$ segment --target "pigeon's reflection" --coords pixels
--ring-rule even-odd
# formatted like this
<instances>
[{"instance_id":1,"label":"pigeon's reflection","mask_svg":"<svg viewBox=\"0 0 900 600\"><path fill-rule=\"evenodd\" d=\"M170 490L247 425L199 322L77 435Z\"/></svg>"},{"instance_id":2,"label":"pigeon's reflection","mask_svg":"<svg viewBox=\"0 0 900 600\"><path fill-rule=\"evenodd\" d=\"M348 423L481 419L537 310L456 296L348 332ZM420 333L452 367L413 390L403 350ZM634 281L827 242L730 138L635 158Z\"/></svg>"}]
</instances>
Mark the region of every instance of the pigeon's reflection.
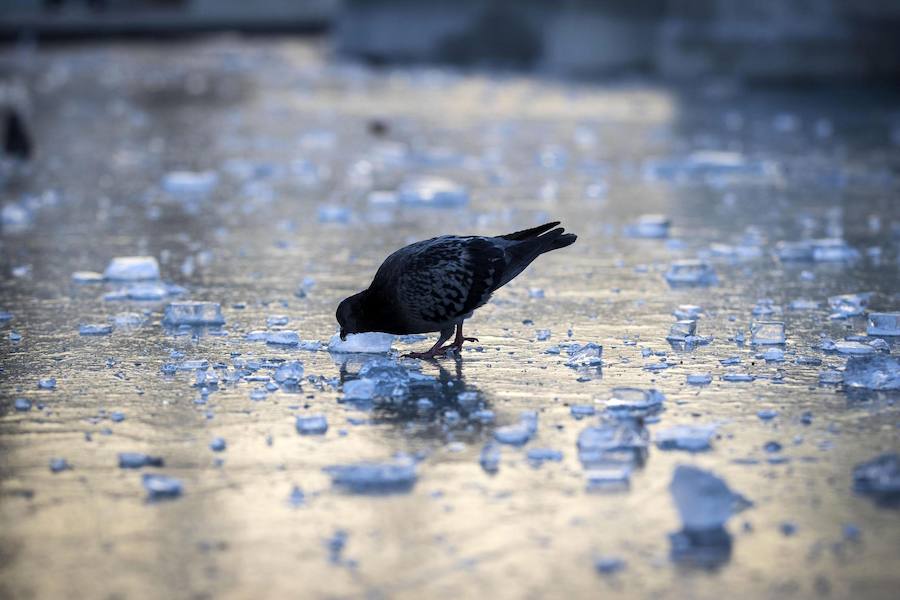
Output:
<instances>
[{"instance_id":1,"label":"pigeon's reflection","mask_svg":"<svg viewBox=\"0 0 900 600\"><path fill-rule=\"evenodd\" d=\"M403 426L413 435L446 437L451 434L455 437L468 433L475 437L484 426L494 423L494 415L485 396L477 387L466 382L463 370L463 360L457 355L450 355L446 360L425 362L393 356L348 354L341 355L333 354L333 358L338 366L343 394L342 403L370 413L369 421L374 424L390 423Z\"/></svg>"}]
</instances>

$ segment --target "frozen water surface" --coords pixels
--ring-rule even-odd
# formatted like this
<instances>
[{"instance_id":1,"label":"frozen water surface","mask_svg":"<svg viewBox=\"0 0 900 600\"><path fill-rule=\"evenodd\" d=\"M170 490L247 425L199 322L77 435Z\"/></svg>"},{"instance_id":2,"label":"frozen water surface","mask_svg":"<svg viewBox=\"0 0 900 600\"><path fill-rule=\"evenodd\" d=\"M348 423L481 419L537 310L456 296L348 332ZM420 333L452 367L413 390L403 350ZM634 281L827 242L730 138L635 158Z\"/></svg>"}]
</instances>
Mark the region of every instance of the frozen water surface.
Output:
<instances>
[{"instance_id":1,"label":"frozen water surface","mask_svg":"<svg viewBox=\"0 0 900 600\"><path fill-rule=\"evenodd\" d=\"M896 98L761 90L719 82L680 89L644 80L621 85L414 67L377 67L330 61L325 46L300 39L218 37L156 43L103 41L57 47L31 43L11 55L28 61L39 154L30 174L4 186L0 297L0 596L23 598L331 597L458 598L478 593L496 598L716 598L728 593L745 598L893 598L899 586L897 510L868 490L888 490L897 473L889 457L898 453L900 366L891 315L900 309ZM401 353L427 350L436 337L353 336L321 353L334 332L338 301L364 288L383 259L405 243L447 233L486 235L511 232L557 219L580 237L574 247L542 257L465 322L467 342L459 356L433 361L402 360ZM718 530L683 533L683 524L719 525L738 508L679 479L677 505L667 489L680 463L691 464L757 501ZM163 324L167 304L185 301L216 303L228 327ZM674 320L695 320L708 345L671 343L666 339ZM717 424L710 448L696 454L657 443L693 444L693 429ZM329 426L325 435L298 435L296 418L321 415ZM749 329L754 320L784 323L764 338L777 343L754 347ZM339 566L321 544L337 531L347 532ZM173 502L146 502L142 474L175 477L148 481L155 496L182 492ZM596 557L616 557L628 567L599 577ZM110 324L112 335L80 336L79 324ZM837 353L840 341L871 347L869 356ZM529 458L547 449L563 455L534 469ZM138 453L139 471L119 468L120 454ZM109 281L73 273L110 265ZM322 205L344 208L329 223L317 220ZM667 220L667 238L631 237L627 226L662 235ZM716 571L695 571L685 556L700 557ZM367 125L375 117L391 132L376 138ZM64 458L73 468L50 473L53 458ZM228 440L224 454L209 449L216 436ZM822 118L832 124L829 138L815 134ZM765 360L768 347L782 350L784 361ZM844 537L848 522L857 527L859 543Z\"/></svg>"}]
</instances>

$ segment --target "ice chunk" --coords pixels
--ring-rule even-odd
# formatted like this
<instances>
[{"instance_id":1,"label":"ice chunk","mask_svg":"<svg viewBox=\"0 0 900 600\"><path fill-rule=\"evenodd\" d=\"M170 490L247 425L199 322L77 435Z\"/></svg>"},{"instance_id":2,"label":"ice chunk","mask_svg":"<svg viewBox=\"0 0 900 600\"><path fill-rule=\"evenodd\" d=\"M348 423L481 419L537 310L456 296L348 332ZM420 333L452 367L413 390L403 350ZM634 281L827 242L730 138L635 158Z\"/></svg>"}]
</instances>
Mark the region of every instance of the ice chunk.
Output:
<instances>
[{"instance_id":1,"label":"ice chunk","mask_svg":"<svg viewBox=\"0 0 900 600\"><path fill-rule=\"evenodd\" d=\"M697 323L693 320L680 320L670 326L670 331L666 338L667 340L674 341L683 341L690 336L695 336Z\"/></svg>"},{"instance_id":2,"label":"ice chunk","mask_svg":"<svg viewBox=\"0 0 900 600\"><path fill-rule=\"evenodd\" d=\"M831 319L841 319L865 314L869 302L872 296L872 292L863 292L865 293L847 294L838 295L827 298L830 307L833 312Z\"/></svg>"},{"instance_id":3,"label":"ice chunk","mask_svg":"<svg viewBox=\"0 0 900 600\"><path fill-rule=\"evenodd\" d=\"M599 366L602 365L602 356L603 346L592 342L589 342L583 346L573 346L570 350L571 355L565 364L566 366L574 368Z\"/></svg>"},{"instance_id":4,"label":"ice chunk","mask_svg":"<svg viewBox=\"0 0 900 600\"><path fill-rule=\"evenodd\" d=\"M12 320L13 314L7 311L0 310L0 323L5 323L11 320Z\"/></svg>"},{"instance_id":5,"label":"ice chunk","mask_svg":"<svg viewBox=\"0 0 900 600\"><path fill-rule=\"evenodd\" d=\"M581 431L578 437L577 444L579 459L585 467L605 467L611 465L631 467L642 463L647 454L648 442L648 434L639 421L634 419L622 419L602 422L596 426L589 427Z\"/></svg>"},{"instance_id":6,"label":"ice chunk","mask_svg":"<svg viewBox=\"0 0 900 600\"><path fill-rule=\"evenodd\" d=\"M38 387L41 389L55 389L57 384L56 378L41 378L38 382Z\"/></svg>"},{"instance_id":7,"label":"ice chunk","mask_svg":"<svg viewBox=\"0 0 900 600\"><path fill-rule=\"evenodd\" d=\"M72 274L72 279L75 283L84 284L100 283L104 281L104 276L100 273L89 271L77 271Z\"/></svg>"},{"instance_id":8,"label":"ice chunk","mask_svg":"<svg viewBox=\"0 0 900 600\"><path fill-rule=\"evenodd\" d=\"M328 426L326 417L323 415L301 415L296 418L295 426L298 433L302 435L316 435L326 433Z\"/></svg>"},{"instance_id":9,"label":"ice chunk","mask_svg":"<svg viewBox=\"0 0 900 600\"><path fill-rule=\"evenodd\" d=\"M171 499L179 497L183 491L183 485L181 481L175 478L166 475L145 473L142 477L142 484L148 494L148 500L153 501L163 499Z\"/></svg>"},{"instance_id":10,"label":"ice chunk","mask_svg":"<svg viewBox=\"0 0 900 600\"><path fill-rule=\"evenodd\" d=\"M583 418L587 416L593 416L596 412L596 408L592 405L577 404L570 407L570 413L574 418L579 419Z\"/></svg>"},{"instance_id":11,"label":"ice chunk","mask_svg":"<svg viewBox=\"0 0 900 600\"><path fill-rule=\"evenodd\" d=\"M850 261L860 258L860 252L848 245L846 241L842 239L831 238L829 239L823 239L813 240L813 260L820 262Z\"/></svg>"},{"instance_id":12,"label":"ice chunk","mask_svg":"<svg viewBox=\"0 0 900 600\"><path fill-rule=\"evenodd\" d=\"M742 372L729 372L722 375L721 378L723 381L732 382L750 382L755 379L754 375L748 373Z\"/></svg>"},{"instance_id":13,"label":"ice chunk","mask_svg":"<svg viewBox=\"0 0 900 600\"><path fill-rule=\"evenodd\" d=\"M133 452L123 452L118 454L118 467L125 469L138 469L147 466L161 467L164 466L164 460L160 457L148 455L143 453Z\"/></svg>"},{"instance_id":14,"label":"ice chunk","mask_svg":"<svg viewBox=\"0 0 900 600\"><path fill-rule=\"evenodd\" d=\"M338 353L389 353L395 336L385 333L372 332L370 333L350 334L346 336L346 340L341 340L339 335L335 334L329 342L328 347L329 352Z\"/></svg>"},{"instance_id":15,"label":"ice chunk","mask_svg":"<svg viewBox=\"0 0 900 600\"><path fill-rule=\"evenodd\" d=\"M213 171L202 171L196 172L183 170L181 171L173 171L166 174L162 181L162 186L164 190L170 194L177 196L203 196L209 193L214 189L218 182L218 174Z\"/></svg>"},{"instance_id":16,"label":"ice chunk","mask_svg":"<svg viewBox=\"0 0 900 600\"><path fill-rule=\"evenodd\" d=\"M691 385L706 385L712 382L712 375L709 373L691 373L686 376L686 382Z\"/></svg>"},{"instance_id":17,"label":"ice chunk","mask_svg":"<svg viewBox=\"0 0 900 600\"><path fill-rule=\"evenodd\" d=\"M692 452L704 451L710 449L711 441L717 430L717 425L678 425L655 432L654 441L659 448L665 450L677 449Z\"/></svg>"},{"instance_id":18,"label":"ice chunk","mask_svg":"<svg viewBox=\"0 0 900 600\"><path fill-rule=\"evenodd\" d=\"M687 304L681 304L673 312L674 316L680 320L695 320L699 318L703 311L702 306Z\"/></svg>"},{"instance_id":19,"label":"ice chunk","mask_svg":"<svg viewBox=\"0 0 900 600\"><path fill-rule=\"evenodd\" d=\"M786 340L785 335L785 326L783 322L779 321L758 321L751 324L750 328L751 334L751 343L757 345L780 344L784 344Z\"/></svg>"},{"instance_id":20,"label":"ice chunk","mask_svg":"<svg viewBox=\"0 0 900 600\"><path fill-rule=\"evenodd\" d=\"M112 333L112 326L107 324L81 324L79 327L79 334L83 336L102 335L107 335Z\"/></svg>"},{"instance_id":21,"label":"ice chunk","mask_svg":"<svg viewBox=\"0 0 900 600\"><path fill-rule=\"evenodd\" d=\"M609 465L597 468L591 467L585 471L586 489L590 493L624 491L628 489L630 485L630 477L632 470L631 465Z\"/></svg>"},{"instance_id":22,"label":"ice chunk","mask_svg":"<svg viewBox=\"0 0 900 600\"><path fill-rule=\"evenodd\" d=\"M617 557L600 557L595 560L594 565L597 572L602 575L609 575L617 573L624 570L626 567L625 561Z\"/></svg>"},{"instance_id":23,"label":"ice chunk","mask_svg":"<svg viewBox=\"0 0 900 600\"><path fill-rule=\"evenodd\" d=\"M53 473L57 473L63 471L68 470L72 468L65 458L52 458L49 463L49 468Z\"/></svg>"},{"instance_id":24,"label":"ice chunk","mask_svg":"<svg viewBox=\"0 0 900 600\"><path fill-rule=\"evenodd\" d=\"M834 343L834 350L842 354L861 355L868 355L876 353L876 349L867 344L856 341L849 341L843 340Z\"/></svg>"},{"instance_id":25,"label":"ice chunk","mask_svg":"<svg viewBox=\"0 0 900 600\"><path fill-rule=\"evenodd\" d=\"M679 465L676 469L669 488L681 520L683 529L687 531L705 531L721 529L732 515L737 505L741 502L747 503L743 498L730 490L725 481L713 473L693 466Z\"/></svg>"},{"instance_id":26,"label":"ice chunk","mask_svg":"<svg viewBox=\"0 0 900 600\"><path fill-rule=\"evenodd\" d=\"M708 263L694 259L689 260L680 260L672 263L664 276L670 285L699 285L699 286L716 284L717 278L714 270Z\"/></svg>"},{"instance_id":27,"label":"ice chunk","mask_svg":"<svg viewBox=\"0 0 900 600\"><path fill-rule=\"evenodd\" d=\"M499 445L493 442L489 442L482 448L479 459L479 463L484 471L491 474L495 473L499 470L499 466L501 459L501 449Z\"/></svg>"},{"instance_id":28,"label":"ice chunk","mask_svg":"<svg viewBox=\"0 0 900 600\"><path fill-rule=\"evenodd\" d=\"M548 329L537 329L535 336L537 341L545 341L550 339L551 335L551 331Z\"/></svg>"},{"instance_id":29,"label":"ice chunk","mask_svg":"<svg viewBox=\"0 0 900 600\"><path fill-rule=\"evenodd\" d=\"M299 334L295 331L285 330L280 330L278 331L272 331L267 333L265 339L268 344L284 346L297 346L300 342Z\"/></svg>"},{"instance_id":30,"label":"ice chunk","mask_svg":"<svg viewBox=\"0 0 900 600\"><path fill-rule=\"evenodd\" d=\"M377 463L366 462L326 467L324 471L331 476L333 485L352 493L384 494L410 491L417 479L416 463L411 458L403 456L389 462Z\"/></svg>"},{"instance_id":31,"label":"ice chunk","mask_svg":"<svg viewBox=\"0 0 900 600\"><path fill-rule=\"evenodd\" d=\"M763 354L763 359L768 362L784 362L784 351L780 348L767 348Z\"/></svg>"},{"instance_id":32,"label":"ice chunk","mask_svg":"<svg viewBox=\"0 0 900 600\"><path fill-rule=\"evenodd\" d=\"M159 279L160 275L159 265L156 258L147 256L133 256L131 257L117 257L113 259L107 267L104 273L104 278L108 280L121 281L128 281L151 280Z\"/></svg>"},{"instance_id":33,"label":"ice chunk","mask_svg":"<svg viewBox=\"0 0 900 600\"><path fill-rule=\"evenodd\" d=\"M288 498L288 504L293 508L297 508L305 504L305 495L301 488L297 485L293 486L290 494Z\"/></svg>"},{"instance_id":34,"label":"ice chunk","mask_svg":"<svg viewBox=\"0 0 900 600\"><path fill-rule=\"evenodd\" d=\"M376 395L378 382L373 379L357 379L344 382L343 386L344 400L372 400Z\"/></svg>"},{"instance_id":35,"label":"ice chunk","mask_svg":"<svg viewBox=\"0 0 900 600\"><path fill-rule=\"evenodd\" d=\"M615 413L624 413L636 416L648 414L660 410L665 399L664 395L656 389L643 389L631 387L614 387L611 393L611 397L606 403L607 409Z\"/></svg>"},{"instance_id":36,"label":"ice chunk","mask_svg":"<svg viewBox=\"0 0 900 600\"><path fill-rule=\"evenodd\" d=\"M544 462L549 461L560 462L563 458L563 453L558 450L547 448L531 448L526 453L527 460L534 466L539 466Z\"/></svg>"},{"instance_id":37,"label":"ice chunk","mask_svg":"<svg viewBox=\"0 0 900 600\"><path fill-rule=\"evenodd\" d=\"M118 313L112 317L113 325L117 328L126 328L139 327L145 322L145 318L141 314L130 312L124 312L122 313Z\"/></svg>"},{"instance_id":38,"label":"ice chunk","mask_svg":"<svg viewBox=\"0 0 900 600\"><path fill-rule=\"evenodd\" d=\"M219 325L224 324L225 320L221 313L221 308L220 304L212 302L184 301L186 302L173 302L166 306L163 323L174 326L185 325L195 326L206 325Z\"/></svg>"},{"instance_id":39,"label":"ice chunk","mask_svg":"<svg viewBox=\"0 0 900 600\"><path fill-rule=\"evenodd\" d=\"M867 335L892 336L900 336L900 312L882 313L872 313L868 314Z\"/></svg>"},{"instance_id":40,"label":"ice chunk","mask_svg":"<svg viewBox=\"0 0 900 600\"><path fill-rule=\"evenodd\" d=\"M668 217L658 214L643 214L635 222L625 227L625 235L637 238L668 238L671 221Z\"/></svg>"},{"instance_id":41,"label":"ice chunk","mask_svg":"<svg viewBox=\"0 0 900 600\"><path fill-rule=\"evenodd\" d=\"M819 384L830 385L835 385L843 382L843 373L839 371L830 369L819 372L818 376Z\"/></svg>"},{"instance_id":42,"label":"ice chunk","mask_svg":"<svg viewBox=\"0 0 900 600\"><path fill-rule=\"evenodd\" d=\"M534 434L535 430L529 422L522 422L497 428L494 432L494 436L497 441L501 443L520 446L526 444Z\"/></svg>"},{"instance_id":43,"label":"ice chunk","mask_svg":"<svg viewBox=\"0 0 900 600\"><path fill-rule=\"evenodd\" d=\"M302 379L304 372L304 365L299 361L289 361L279 366L274 373L273 378L277 383L282 384L297 385Z\"/></svg>"},{"instance_id":44,"label":"ice chunk","mask_svg":"<svg viewBox=\"0 0 900 600\"><path fill-rule=\"evenodd\" d=\"M854 488L857 492L871 496L882 505L895 506L900 505L900 454L894 453L885 453L855 467L853 472Z\"/></svg>"},{"instance_id":45,"label":"ice chunk","mask_svg":"<svg viewBox=\"0 0 900 600\"><path fill-rule=\"evenodd\" d=\"M215 437L210 441L209 448L214 452L221 452L227 449L227 443L225 439L221 437Z\"/></svg>"},{"instance_id":46,"label":"ice chunk","mask_svg":"<svg viewBox=\"0 0 900 600\"><path fill-rule=\"evenodd\" d=\"M806 299L800 298L802 299L797 299L789 303L788 308L795 311L814 310L820 308L820 303L812 300Z\"/></svg>"},{"instance_id":47,"label":"ice chunk","mask_svg":"<svg viewBox=\"0 0 900 600\"><path fill-rule=\"evenodd\" d=\"M870 356L852 356L848 359L844 374L844 386L854 387L878 390L900 390L900 357L880 354L875 354Z\"/></svg>"},{"instance_id":48,"label":"ice chunk","mask_svg":"<svg viewBox=\"0 0 900 600\"><path fill-rule=\"evenodd\" d=\"M266 318L266 323L268 327L273 327L284 326L289 323L289 317L285 315L271 315Z\"/></svg>"},{"instance_id":49,"label":"ice chunk","mask_svg":"<svg viewBox=\"0 0 900 600\"><path fill-rule=\"evenodd\" d=\"M14 402L14 407L16 411L24 412L31 410L32 406L32 402L28 399L24 398L17 398Z\"/></svg>"},{"instance_id":50,"label":"ice chunk","mask_svg":"<svg viewBox=\"0 0 900 600\"><path fill-rule=\"evenodd\" d=\"M448 208L466 206L469 201L469 195L465 188L447 179L439 177L420 177L408 180L402 184L398 190L398 198L401 203L414 206Z\"/></svg>"},{"instance_id":51,"label":"ice chunk","mask_svg":"<svg viewBox=\"0 0 900 600\"><path fill-rule=\"evenodd\" d=\"M776 252L779 258L783 261L809 261L813 260L813 256L814 248L811 240L793 242L787 241L783 241L776 243Z\"/></svg>"}]
</instances>

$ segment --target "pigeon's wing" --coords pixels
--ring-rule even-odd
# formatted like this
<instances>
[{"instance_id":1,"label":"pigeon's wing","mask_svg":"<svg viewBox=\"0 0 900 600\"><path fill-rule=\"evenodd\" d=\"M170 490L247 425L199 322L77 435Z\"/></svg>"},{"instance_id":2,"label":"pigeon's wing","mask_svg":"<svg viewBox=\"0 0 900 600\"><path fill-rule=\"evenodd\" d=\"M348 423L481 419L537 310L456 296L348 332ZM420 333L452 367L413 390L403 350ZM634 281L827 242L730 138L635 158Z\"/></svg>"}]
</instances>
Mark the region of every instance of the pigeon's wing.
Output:
<instances>
[{"instance_id":1,"label":"pigeon's wing","mask_svg":"<svg viewBox=\"0 0 900 600\"><path fill-rule=\"evenodd\" d=\"M407 317L418 322L445 323L453 321L468 314L488 301L492 292L498 287L508 262L503 246L489 238L445 236L413 245L392 270L396 296Z\"/></svg>"}]
</instances>

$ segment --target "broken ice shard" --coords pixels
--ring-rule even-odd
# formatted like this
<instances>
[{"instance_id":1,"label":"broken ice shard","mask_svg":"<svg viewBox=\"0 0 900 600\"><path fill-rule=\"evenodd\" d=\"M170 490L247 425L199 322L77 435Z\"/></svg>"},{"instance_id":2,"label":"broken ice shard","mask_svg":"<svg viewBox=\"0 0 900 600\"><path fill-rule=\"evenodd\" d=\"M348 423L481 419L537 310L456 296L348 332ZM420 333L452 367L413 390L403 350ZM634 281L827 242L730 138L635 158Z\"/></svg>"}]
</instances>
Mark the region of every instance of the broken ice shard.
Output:
<instances>
[{"instance_id":1,"label":"broken ice shard","mask_svg":"<svg viewBox=\"0 0 900 600\"><path fill-rule=\"evenodd\" d=\"M829 306L833 312L831 319L841 319L865 314L869 302L872 296L872 292L862 292L864 293L845 294L828 297Z\"/></svg>"},{"instance_id":2,"label":"broken ice shard","mask_svg":"<svg viewBox=\"0 0 900 600\"><path fill-rule=\"evenodd\" d=\"M104 276L100 273L89 271L77 271L72 274L72 280L76 283L83 284L100 283L104 280Z\"/></svg>"},{"instance_id":3,"label":"broken ice shard","mask_svg":"<svg viewBox=\"0 0 900 600\"><path fill-rule=\"evenodd\" d=\"M776 252L779 258L783 261L809 261L813 260L813 243L810 241L800 241L796 242L784 241L776 243Z\"/></svg>"},{"instance_id":4,"label":"broken ice shard","mask_svg":"<svg viewBox=\"0 0 900 600\"><path fill-rule=\"evenodd\" d=\"M112 331L112 326L107 324L81 324L79 327L79 334L83 336L102 335L109 335Z\"/></svg>"},{"instance_id":5,"label":"broken ice shard","mask_svg":"<svg viewBox=\"0 0 900 600\"><path fill-rule=\"evenodd\" d=\"M494 438L499 442L505 444L521 446L528 442L537 430L537 414L531 411L525 411L520 417L520 422L518 423L497 428L494 432Z\"/></svg>"},{"instance_id":6,"label":"broken ice shard","mask_svg":"<svg viewBox=\"0 0 900 600\"><path fill-rule=\"evenodd\" d=\"M687 531L705 531L721 529L732 515L736 508L746 505L747 501L730 490L725 481L713 473L693 466L679 465L676 469L669 488L681 520L683 529Z\"/></svg>"},{"instance_id":7,"label":"broken ice shard","mask_svg":"<svg viewBox=\"0 0 900 600\"><path fill-rule=\"evenodd\" d=\"M785 337L785 327L783 322L777 321L758 321L751 324L751 343L756 345L779 344L784 344L786 340Z\"/></svg>"},{"instance_id":8,"label":"broken ice shard","mask_svg":"<svg viewBox=\"0 0 900 600\"><path fill-rule=\"evenodd\" d=\"M856 355L869 355L874 354L878 351L871 345L856 341L842 340L834 343L834 350L841 354Z\"/></svg>"},{"instance_id":9,"label":"broken ice shard","mask_svg":"<svg viewBox=\"0 0 900 600\"><path fill-rule=\"evenodd\" d=\"M138 469L147 466L161 467L165 465L162 457L153 456L142 453L134 452L123 452L118 454L118 464L120 468L127 469Z\"/></svg>"},{"instance_id":10,"label":"broken ice shard","mask_svg":"<svg viewBox=\"0 0 900 600\"><path fill-rule=\"evenodd\" d=\"M647 455L648 441L648 435L646 430L638 419L626 419L605 420L596 426L589 427L581 431L578 437L577 444L579 459L585 467L603 467L611 465L624 466L630 468L642 464Z\"/></svg>"},{"instance_id":11,"label":"broken ice shard","mask_svg":"<svg viewBox=\"0 0 900 600\"><path fill-rule=\"evenodd\" d=\"M273 375L273 378L277 383L282 384L297 385L303 377L304 371L304 365L299 361L289 361L279 366L275 371Z\"/></svg>"},{"instance_id":12,"label":"broken ice shard","mask_svg":"<svg viewBox=\"0 0 900 600\"><path fill-rule=\"evenodd\" d=\"M385 494L409 491L414 485L417 479L416 462L410 458L403 456L389 462L377 463L366 462L326 467L324 471L331 476L333 485L351 493L372 494Z\"/></svg>"},{"instance_id":13,"label":"broken ice shard","mask_svg":"<svg viewBox=\"0 0 900 600\"><path fill-rule=\"evenodd\" d=\"M574 351L571 356L566 362L566 366L574 368L600 366L602 365L602 356L603 346L592 342L589 342L583 346L577 346L573 347Z\"/></svg>"},{"instance_id":14,"label":"broken ice shard","mask_svg":"<svg viewBox=\"0 0 900 600\"><path fill-rule=\"evenodd\" d=\"M355 400L370 400L374 399L376 395L378 382L373 379L357 379L344 382L343 387L344 399L348 401Z\"/></svg>"},{"instance_id":15,"label":"broken ice shard","mask_svg":"<svg viewBox=\"0 0 900 600\"><path fill-rule=\"evenodd\" d=\"M57 384L56 379L54 378L43 378L38 381L38 387L41 389L55 389Z\"/></svg>"},{"instance_id":16,"label":"broken ice shard","mask_svg":"<svg viewBox=\"0 0 900 600\"><path fill-rule=\"evenodd\" d=\"M849 246L844 239L831 238L823 239L813 240L813 260L821 262L851 261L859 258L860 254L858 250Z\"/></svg>"},{"instance_id":17,"label":"broken ice shard","mask_svg":"<svg viewBox=\"0 0 900 600\"><path fill-rule=\"evenodd\" d=\"M665 397L662 393L655 389L645 389L630 387L614 387L611 393L611 397L606 403L607 409L614 413L623 413L635 416L644 415L658 411L662 407Z\"/></svg>"},{"instance_id":18,"label":"broken ice shard","mask_svg":"<svg viewBox=\"0 0 900 600\"><path fill-rule=\"evenodd\" d=\"M483 470L488 473L492 474L498 471L501 458L501 449L499 445L493 442L489 442L482 448L479 459L479 462Z\"/></svg>"},{"instance_id":19,"label":"broken ice shard","mask_svg":"<svg viewBox=\"0 0 900 600\"><path fill-rule=\"evenodd\" d=\"M401 203L413 206L447 208L466 206L469 201L469 195L465 188L447 179L439 177L420 177L408 180L402 184L398 190L398 198Z\"/></svg>"},{"instance_id":20,"label":"broken ice shard","mask_svg":"<svg viewBox=\"0 0 900 600\"><path fill-rule=\"evenodd\" d=\"M818 376L819 383L825 385L836 385L842 383L844 376L842 372L833 369L829 369L820 372Z\"/></svg>"},{"instance_id":21,"label":"broken ice shard","mask_svg":"<svg viewBox=\"0 0 900 600\"><path fill-rule=\"evenodd\" d=\"M900 336L900 312L882 313L872 313L868 314L867 335L892 336Z\"/></svg>"},{"instance_id":22,"label":"broken ice shard","mask_svg":"<svg viewBox=\"0 0 900 600\"><path fill-rule=\"evenodd\" d=\"M127 281L150 280L159 279L160 275L159 265L155 257L143 256L134 256L132 257L117 257L113 259L107 267L104 273L104 278L108 280L121 281Z\"/></svg>"},{"instance_id":23,"label":"broken ice shard","mask_svg":"<svg viewBox=\"0 0 900 600\"><path fill-rule=\"evenodd\" d=\"M672 263L664 276L670 285L695 285L699 286L716 284L717 280L715 272L711 266L706 262L694 259L688 260L680 260Z\"/></svg>"},{"instance_id":24,"label":"broken ice shard","mask_svg":"<svg viewBox=\"0 0 900 600\"><path fill-rule=\"evenodd\" d=\"M673 315L680 320L695 320L699 318L703 311L702 306L687 304L681 304L673 311Z\"/></svg>"},{"instance_id":25,"label":"broken ice shard","mask_svg":"<svg viewBox=\"0 0 900 600\"><path fill-rule=\"evenodd\" d=\"M227 443L225 439L220 437L216 437L209 443L209 448L214 452L220 452L224 451L227 447Z\"/></svg>"},{"instance_id":26,"label":"broken ice shard","mask_svg":"<svg viewBox=\"0 0 900 600\"><path fill-rule=\"evenodd\" d=\"M145 473L142 477L142 484L148 494L148 500L154 501L155 500L176 498L182 494L183 490L182 482L176 478L160 474L153 474Z\"/></svg>"},{"instance_id":27,"label":"broken ice shard","mask_svg":"<svg viewBox=\"0 0 900 600\"><path fill-rule=\"evenodd\" d=\"M53 473L57 473L62 471L72 469L71 465L63 458L52 458L49 463L49 468Z\"/></svg>"},{"instance_id":28,"label":"broken ice shard","mask_svg":"<svg viewBox=\"0 0 900 600\"><path fill-rule=\"evenodd\" d=\"M843 381L845 386L878 390L900 390L900 357L881 354L875 354L868 356L850 356L845 369Z\"/></svg>"},{"instance_id":29,"label":"broken ice shard","mask_svg":"<svg viewBox=\"0 0 900 600\"><path fill-rule=\"evenodd\" d=\"M609 575L620 572L625 569L626 565L625 561L616 557L602 557L596 559L594 563L595 569L597 572L603 575Z\"/></svg>"},{"instance_id":30,"label":"broken ice shard","mask_svg":"<svg viewBox=\"0 0 900 600\"><path fill-rule=\"evenodd\" d=\"M339 335L335 334L329 342L328 347L329 352L338 353L389 353L394 340L394 336L390 334L373 332L373 333L350 334L346 336L346 340L341 340Z\"/></svg>"},{"instance_id":31,"label":"broken ice shard","mask_svg":"<svg viewBox=\"0 0 900 600\"><path fill-rule=\"evenodd\" d=\"M526 458L532 466L539 466L544 462L549 461L560 462L563 458L563 453L558 450L547 448L531 448L526 453Z\"/></svg>"},{"instance_id":32,"label":"broken ice shard","mask_svg":"<svg viewBox=\"0 0 900 600\"><path fill-rule=\"evenodd\" d=\"M14 402L14 407L16 411L24 412L31 410L32 406L32 402L28 399L24 398L17 398Z\"/></svg>"},{"instance_id":33,"label":"broken ice shard","mask_svg":"<svg viewBox=\"0 0 900 600\"><path fill-rule=\"evenodd\" d=\"M712 439L716 433L717 425L678 425L655 432L654 441L659 448L665 450L677 449L692 452L704 451L710 449Z\"/></svg>"},{"instance_id":34,"label":"broken ice shard","mask_svg":"<svg viewBox=\"0 0 900 600\"><path fill-rule=\"evenodd\" d=\"M218 181L218 176L216 172L212 171L202 171L198 172L186 171L173 171L166 174L162 181L162 186L164 190L170 194L180 196L202 196L208 194L216 185Z\"/></svg>"},{"instance_id":35,"label":"broken ice shard","mask_svg":"<svg viewBox=\"0 0 900 600\"><path fill-rule=\"evenodd\" d=\"M894 453L885 453L855 467L853 473L854 489L858 492L872 497L880 504L887 506L900 506L900 454Z\"/></svg>"},{"instance_id":36,"label":"broken ice shard","mask_svg":"<svg viewBox=\"0 0 900 600\"><path fill-rule=\"evenodd\" d=\"M697 323L693 320L680 320L673 324L672 325L666 339L672 341L684 341L689 336L695 336Z\"/></svg>"},{"instance_id":37,"label":"broken ice shard","mask_svg":"<svg viewBox=\"0 0 900 600\"><path fill-rule=\"evenodd\" d=\"M186 302L173 302L166 306L164 315L163 323L173 326L188 325L192 326L211 325L224 325L225 320L221 313L221 305L214 302L184 301Z\"/></svg>"},{"instance_id":38,"label":"broken ice shard","mask_svg":"<svg viewBox=\"0 0 900 600\"><path fill-rule=\"evenodd\" d=\"M671 220L664 215L656 214L646 214L640 216L635 222L625 227L624 232L626 236L638 238L664 238L668 237Z\"/></svg>"},{"instance_id":39,"label":"broken ice shard","mask_svg":"<svg viewBox=\"0 0 900 600\"><path fill-rule=\"evenodd\" d=\"M686 376L686 382L691 385L706 385L712 382L712 375L709 373L691 373Z\"/></svg>"},{"instance_id":40,"label":"broken ice shard","mask_svg":"<svg viewBox=\"0 0 900 600\"><path fill-rule=\"evenodd\" d=\"M274 327L283 326L287 325L289 321L289 317L285 315L271 315L266 318L266 323L268 327Z\"/></svg>"},{"instance_id":41,"label":"broken ice shard","mask_svg":"<svg viewBox=\"0 0 900 600\"><path fill-rule=\"evenodd\" d=\"M272 331L267 333L265 339L268 344L284 346L297 346L300 342L299 334L295 331L285 330L280 330L278 331Z\"/></svg>"},{"instance_id":42,"label":"broken ice shard","mask_svg":"<svg viewBox=\"0 0 900 600\"><path fill-rule=\"evenodd\" d=\"M303 415L296 418L295 426L298 433L302 435L318 435L326 433L328 426L326 417L322 415Z\"/></svg>"}]
</instances>

